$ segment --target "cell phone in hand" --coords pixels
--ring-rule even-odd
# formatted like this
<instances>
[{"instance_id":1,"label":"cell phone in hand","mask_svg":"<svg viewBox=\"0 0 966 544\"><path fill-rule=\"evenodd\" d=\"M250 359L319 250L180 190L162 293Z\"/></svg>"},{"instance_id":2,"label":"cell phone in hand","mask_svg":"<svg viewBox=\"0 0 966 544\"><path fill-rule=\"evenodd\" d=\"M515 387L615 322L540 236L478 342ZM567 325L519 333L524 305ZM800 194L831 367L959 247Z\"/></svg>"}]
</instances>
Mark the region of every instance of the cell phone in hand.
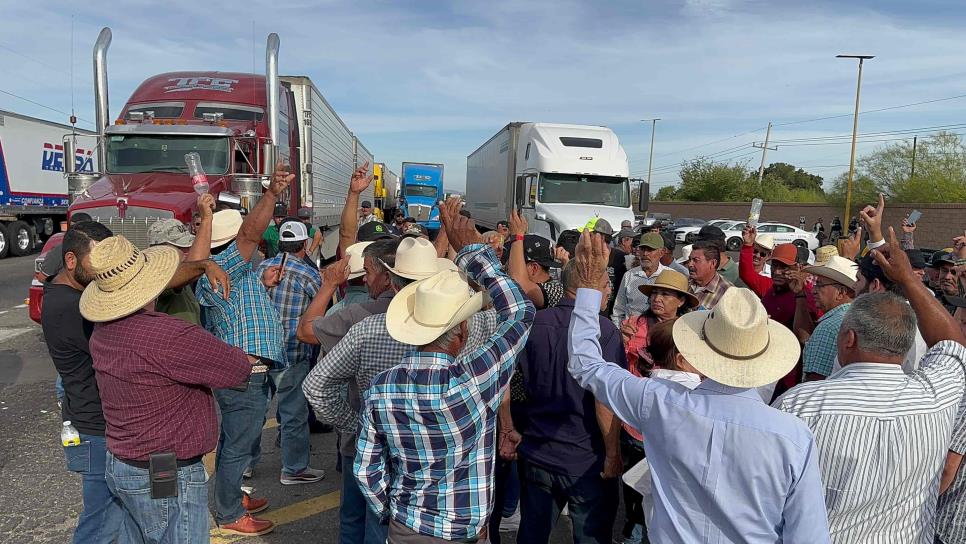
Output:
<instances>
[{"instance_id":1,"label":"cell phone in hand","mask_svg":"<svg viewBox=\"0 0 966 544\"><path fill-rule=\"evenodd\" d=\"M289 253L285 252L282 255L282 257L279 270L279 279L281 279L289 257Z\"/></svg>"},{"instance_id":2,"label":"cell phone in hand","mask_svg":"<svg viewBox=\"0 0 966 544\"><path fill-rule=\"evenodd\" d=\"M913 210L909 215L907 219L907 223L911 225L916 224L921 217L922 213L918 210Z\"/></svg>"}]
</instances>

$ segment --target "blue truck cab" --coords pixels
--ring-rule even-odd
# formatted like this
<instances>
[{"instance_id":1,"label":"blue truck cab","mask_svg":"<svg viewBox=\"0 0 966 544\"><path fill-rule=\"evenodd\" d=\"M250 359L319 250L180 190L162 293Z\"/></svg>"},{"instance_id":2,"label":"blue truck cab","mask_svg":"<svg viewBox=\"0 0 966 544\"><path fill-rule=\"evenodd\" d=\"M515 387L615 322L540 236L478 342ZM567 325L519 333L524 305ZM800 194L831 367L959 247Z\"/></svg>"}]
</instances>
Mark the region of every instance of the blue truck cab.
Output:
<instances>
[{"instance_id":1,"label":"blue truck cab","mask_svg":"<svg viewBox=\"0 0 966 544\"><path fill-rule=\"evenodd\" d=\"M443 165L434 163L402 162L400 181L401 186L400 207L407 215L416 219L418 223L432 231L440 229L438 202L444 198L443 179Z\"/></svg>"}]
</instances>

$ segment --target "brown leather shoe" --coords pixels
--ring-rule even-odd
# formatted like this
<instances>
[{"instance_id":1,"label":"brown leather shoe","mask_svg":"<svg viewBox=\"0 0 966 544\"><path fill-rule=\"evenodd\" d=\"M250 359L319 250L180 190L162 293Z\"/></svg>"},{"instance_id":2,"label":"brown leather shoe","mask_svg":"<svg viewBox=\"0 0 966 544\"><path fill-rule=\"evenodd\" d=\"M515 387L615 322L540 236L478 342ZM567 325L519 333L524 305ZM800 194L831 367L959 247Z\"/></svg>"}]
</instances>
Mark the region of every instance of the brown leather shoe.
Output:
<instances>
[{"instance_id":1,"label":"brown leather shoe","mask_svg":"<svg viewBox=\"0 0 966 544\"><path fill-rule=\"evenodd\" d=\"M251 514L246 514L234 523L228 524L220 525L220 529L224 532L237 535L250 536L264 535L273 531L275 527L273 521L259 519L252 517Z\"/></svg>"},{"instance_id":2,"label":"brown leather shoe","mask_svg":"<svg viewBox=\"0 0 966 544\"><path fill-rule=\"evenodd\" d=\"M248 514L253 514L267 510L269 502L267 498L262 498L258 499L252 497L246 493L247 494L243 494L242 505Z\"/></svg>"}]
</instances>

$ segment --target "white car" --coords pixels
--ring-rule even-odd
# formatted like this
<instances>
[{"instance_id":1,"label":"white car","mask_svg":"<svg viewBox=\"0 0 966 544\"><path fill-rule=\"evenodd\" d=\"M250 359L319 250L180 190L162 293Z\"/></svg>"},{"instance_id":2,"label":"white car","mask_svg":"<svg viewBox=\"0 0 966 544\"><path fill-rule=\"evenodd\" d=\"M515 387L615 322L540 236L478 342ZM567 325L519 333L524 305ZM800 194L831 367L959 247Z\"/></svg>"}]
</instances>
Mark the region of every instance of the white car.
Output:
<instances>
[{"instance_id":1,"label":"white car","mask_svg":"<svg viewBox=\"0 0 966 544\"><path fill-rule=\"evenodd\" d=\"M768 233L773 237L775 244L792 243L798 246L806 248L813 251L818 248L819 243L815 233L791 226L786 224L767 222L758 224L757 231L760 234ZM737 234L739 250L741 243L741 233L740 230ZM732 237L726 238L730 250Z\"/></svg>"},{"instance_id":2,"label":"white car","mask_svg":"<svg viewBox=\"0 0 966 544\"><path fill-rule=\"evenodd\" d=\"M730 229L735 224L740 222L738 221L723 219L718 219L710 221L704 225L692 227L684 227L675 230L675 241L681 243L693 243L698 231L705 226L716 226L724 231Z\"/></svg>"}]
</instances>

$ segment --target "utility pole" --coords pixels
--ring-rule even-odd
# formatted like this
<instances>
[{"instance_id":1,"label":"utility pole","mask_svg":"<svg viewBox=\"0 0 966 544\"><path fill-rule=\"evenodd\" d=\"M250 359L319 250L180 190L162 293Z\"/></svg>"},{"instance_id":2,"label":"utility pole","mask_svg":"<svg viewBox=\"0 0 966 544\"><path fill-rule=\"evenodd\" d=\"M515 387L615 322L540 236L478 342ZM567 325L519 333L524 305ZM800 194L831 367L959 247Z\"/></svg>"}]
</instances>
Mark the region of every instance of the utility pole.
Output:
<instances>
[{"instance_id":1,"label":"utility pole","mask_svg":"<svg viewBox=\"0 0 966 544\"><path fill-rule=\"evenodd\" d=\"M915 169L917 150L917 136L914 136L912 151L911 171L910 176L910 181L914 179L915 173Z\"/></svg>"},{"instance_id":2,"label":"utility pole","mask_svg":"<svg viewBox=\"0 0 966 544\"><path fill-rule=\"evenodd\" d=\"M656 122L661 118L654 118L652 119L644 119L640 121L645 122L649 120L652 122L652 129L650 147L648 166L647 181L648 187L650 187L652 169L654 145L656 128Z\"/></svg>"},{"instance_id":3,"label":"utility pole","mask_svg":"<svg viewBox=\"0 0 966 544\"><path fill-rule=\"evenodd\" d=\"M851 148L850 164L847 183L847 189L845 209L845 213L842 220L846 222L850 221L851 215L851 202L853 186L858 124L862 69L864 60L875 58L871 55L837 55L836 58L849 58L858 59L858 73L852 137Z\"/></svg>"},{"instance_id":4,"label":"utility pole","mask_svg":"<svg viewBox=\"0 0 966 544\"><path fill-rule=\"evenodd\" d=\"M762 182L765 165L767 150L777 150L777 147L767 147L770 139L770 133L772 128L772 124L770 121L767 128L766 137L762 145L758 145L757 143L753 143L751 146L762 149L762 153L761 162L758 175L758 182L760 187Z\"/></svg>"}]
</instances>

